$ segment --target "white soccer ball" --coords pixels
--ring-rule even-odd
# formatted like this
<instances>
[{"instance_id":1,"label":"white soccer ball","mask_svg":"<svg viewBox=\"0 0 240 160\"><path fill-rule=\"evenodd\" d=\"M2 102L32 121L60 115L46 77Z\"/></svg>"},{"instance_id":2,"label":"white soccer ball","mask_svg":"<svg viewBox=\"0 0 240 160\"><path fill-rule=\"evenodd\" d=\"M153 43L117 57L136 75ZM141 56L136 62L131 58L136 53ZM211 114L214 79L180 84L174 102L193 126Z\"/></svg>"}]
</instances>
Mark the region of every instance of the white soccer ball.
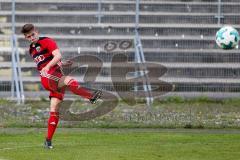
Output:
<instances>
[{"instance_id":1,"label":"white soccer ball","mask_svg":"<svg viewBox=\"0 0 240 160\"><path fill-rule=\"evenodd\" d=\"M221 28L217 31L216 36L216 42L219 47L223 49L232 49L237 47L238 46L239 38L239 34L237 30L231 26L225 26Z\"/></svg>"}]
</instances>

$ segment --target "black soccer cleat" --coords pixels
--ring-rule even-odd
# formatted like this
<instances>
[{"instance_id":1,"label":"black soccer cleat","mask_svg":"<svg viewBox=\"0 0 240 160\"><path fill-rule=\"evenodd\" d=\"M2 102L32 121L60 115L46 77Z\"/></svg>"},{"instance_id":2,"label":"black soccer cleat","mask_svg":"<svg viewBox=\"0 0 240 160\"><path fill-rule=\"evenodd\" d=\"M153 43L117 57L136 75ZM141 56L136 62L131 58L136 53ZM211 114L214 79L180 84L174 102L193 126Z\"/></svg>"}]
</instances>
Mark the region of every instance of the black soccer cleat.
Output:
<instances>
[{"instance_id":1,"label":"black soccer cleat","mask_svg":"<svg viewBox=\"0 0 240 160\"><path fill-rule=\"evenodd\" d=\"M93 104L95 104L98 99L101 98L102 94L102 91L100 90L98 90L94 92L92 98L89 99L89 101Z\"/></svg>"},{"instance_id":2,"label":"black soccer cleat","mask_svg":"<svg viewBox=\"0 0 240 160\"><path fill-rule=\"evenodd\" d=\"M47 138L44 143L44 147L47 149L53 149L52 143L51 140L47 140Z\"/></svg>"}]
</instances>

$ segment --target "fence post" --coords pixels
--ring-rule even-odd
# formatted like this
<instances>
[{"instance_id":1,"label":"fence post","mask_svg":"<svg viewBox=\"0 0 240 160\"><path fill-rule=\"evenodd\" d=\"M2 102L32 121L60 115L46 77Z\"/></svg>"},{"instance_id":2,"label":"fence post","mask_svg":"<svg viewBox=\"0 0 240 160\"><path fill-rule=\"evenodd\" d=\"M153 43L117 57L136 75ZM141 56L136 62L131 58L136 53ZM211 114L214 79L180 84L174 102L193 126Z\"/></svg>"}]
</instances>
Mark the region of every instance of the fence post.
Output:
<instances>
[{"instance_id":1,"label":"fence post","mask_svg":"<svg viewBox=\"0 0 240 160\"><path fill-rule=\"evenodd\" d=\"M135 23L135 37L134 41L135 45L135 77L139 77L139 73L142 75L143 73L146 83L143 84L143 88L146 93L146 97L147 105L150 112L151 110L151 106L153 102L153 99L151 90L151 83L150 85L149 78L147 72L148 72L147 69L145 58L142 46L141 40L139 36L139 10L140 0L136 0L136 6ZM139 72L139 69L137 67L138 65L142 65L144 66L144 70ZM136 92L138 87L135 83L135 90Z\"/></svg>"},{"instance_id":2,"label":"fence post","mask_svg":"<svg viewBox=\"0 0 240 160\"><path fill-rule=\"evenodd\" d=\"M98 20L98 24L101 24L102 11L101 7L102 8L101 4L102 6L102 0L98 0L98 16L97 14Z\"/></svg>"},{"instance_id":3,"label":"fence post","mask_svg":"<svg viewBox=\"0 0 240 160\"><path fill-rule=\"evenodd\" d=\"M218 19L218 26L222 25L221 24L221 19L225 17L222 15L222 9L221 11L222 4L221 0L218 0L218 12L216 16L214 17Z\"/></svg>"},{"instance_id":4,"label":"fence post","mask_svg":"<svg viewBox=\"0 0 240 160\"><path fill-rule=\"evenodd\" d=\"M12 62L12 75L11 86L11 90L12 98L15 98L16 95L17 102L18 104L23 103L24 103L24 98L25 100L24 93L23 84L21 74L20 60L17 43L17 38L15 32L15 0L12 0L12 33L11 40L12 56L11 54Z\"/></svg>"}]
</instances>

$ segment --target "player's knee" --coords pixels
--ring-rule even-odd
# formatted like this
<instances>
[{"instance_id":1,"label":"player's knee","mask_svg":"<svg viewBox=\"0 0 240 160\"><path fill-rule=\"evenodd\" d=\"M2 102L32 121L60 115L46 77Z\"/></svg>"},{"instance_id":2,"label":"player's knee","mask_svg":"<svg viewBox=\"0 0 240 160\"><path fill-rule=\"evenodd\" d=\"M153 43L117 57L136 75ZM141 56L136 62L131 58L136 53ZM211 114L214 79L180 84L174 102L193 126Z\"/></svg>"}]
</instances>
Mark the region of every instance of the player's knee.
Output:
<instances>
[{"instance_id":1,"label":"player's knee","mask_svg":"<svg viewBox=\"0 0 240 160\"><path fill-rule=\"evenodd\" d=\"M50 111L53 112L59 112L59 106L62 101L63 100L57 99L59 98L52 97L51 100L50 107Z\"/></svg>"},{"instance_id":2,"label":"player's knee","mask_svg":"<svg viewBox=\"0 0 240 160\"><path fill-rule=\"evenodd\" d=\"M59 112L59 107L57 106L51 106L50 108L50 112Z\"/></svg>"},{"instance_id":3,"label":"player's knee","mask_svg":"<svg viewBox=\"0 0 240 160\"><path fill-rule=\"evenodd\" d=\"M64 86L66 86L74 79L72 77L68 76L64 76L59 80L58 87L60 88Z\"/></svg>"},{"instance_id":4,"label":"player's knee","mask_svg":"<svg viewBox=\"0 0 240 160\"><path fill-rule=\"evenodd\" d=\"M66 76L64 82L65 85L67 85L73 80L75 79L69 76Z\"/></svg>"}]
</instances>

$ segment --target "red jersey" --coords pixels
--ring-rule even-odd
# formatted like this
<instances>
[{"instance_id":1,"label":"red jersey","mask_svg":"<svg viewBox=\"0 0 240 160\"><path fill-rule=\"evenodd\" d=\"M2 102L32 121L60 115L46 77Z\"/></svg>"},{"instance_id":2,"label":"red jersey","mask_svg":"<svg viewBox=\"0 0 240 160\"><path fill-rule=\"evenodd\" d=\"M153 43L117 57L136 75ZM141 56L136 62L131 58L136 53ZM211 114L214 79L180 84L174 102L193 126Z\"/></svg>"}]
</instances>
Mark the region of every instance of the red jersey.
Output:
<instances>
[{"instance_id":1,"label":"red jersey","mask_svg":"<svg viewBox=\"0 0 240 160\"><path fill-rule=\"evenodd\" d=\"M53 55L52 52L56 49L58 49L58 47L56 43L53 39L46 37L40 37L36 44L33 43L30 45L29 52L32 57L34 61L37 65L37 69L40 71L44 67L53 59Z\"/></svg>"}]
</instances>

